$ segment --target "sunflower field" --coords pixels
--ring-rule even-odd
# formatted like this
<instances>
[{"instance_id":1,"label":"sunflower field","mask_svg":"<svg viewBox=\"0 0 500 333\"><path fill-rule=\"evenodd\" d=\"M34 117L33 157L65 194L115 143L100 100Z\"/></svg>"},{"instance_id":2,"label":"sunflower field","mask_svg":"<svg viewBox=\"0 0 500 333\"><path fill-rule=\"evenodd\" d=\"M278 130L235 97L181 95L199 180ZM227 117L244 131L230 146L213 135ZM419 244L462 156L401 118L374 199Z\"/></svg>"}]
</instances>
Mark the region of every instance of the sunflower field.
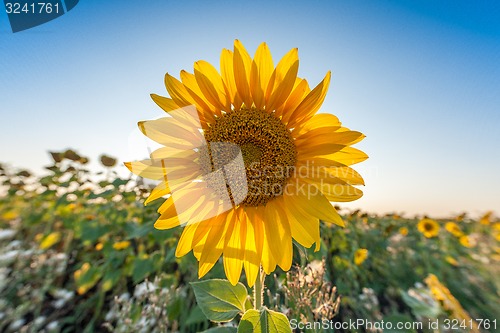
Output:
<instances>
[{"instance_id":1,"label":"sunflower field","mask_svg":"<svg viewBox=\"0 0 500 333\"><path fill-rule=\"evenodd\" d=\"M116 159L101 155L102 172L89 172L88 159L71 150L51 153L53 162L41 176L6 165L0 165L1 194L0 199L0 332L237 332L233 320L220 325L210 321L195 300L198 261L190 254L177 259L174 252L182 229L156 230L153 225L158 217L158 203L142 204L153 188L139 179L119 177L114 170ZM479 220L471 219L466 214L438 221L429 217L407 217L394 214L380 216L360 211L350 211L337 207L346 223L346 228L321 223L321 247L317 253L294 242L292 268L288 273L278 269L266 278L265 303L287 316L291 323L311 323L329 319L331 327L308 327L295 324L294 331L323 332L376 332L381 330L375 327L333 329L333 323L344 323L361 319L374 323L425 323L421 327L406 325L404 330L385 329L384 332L498 332L500 313L500 223L488 212ZM226 277L222 265L217 264L201 281ZM431 328L430 322L440 324Z\"/></svg>"}]
</instances>

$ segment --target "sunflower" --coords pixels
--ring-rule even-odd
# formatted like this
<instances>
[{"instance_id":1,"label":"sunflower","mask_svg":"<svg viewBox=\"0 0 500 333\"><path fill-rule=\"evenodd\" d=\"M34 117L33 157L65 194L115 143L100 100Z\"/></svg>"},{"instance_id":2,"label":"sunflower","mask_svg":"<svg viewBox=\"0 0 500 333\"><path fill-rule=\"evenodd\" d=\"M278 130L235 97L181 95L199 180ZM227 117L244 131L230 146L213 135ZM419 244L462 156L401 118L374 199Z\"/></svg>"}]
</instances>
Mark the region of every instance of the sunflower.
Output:
<instances>
[{"instance_id":1,"label":"sunflower","mask_svg":"<svg viewBox=\"0 0 500 333\"><path fill-rule=\"evenodd\" d=\"M480 218L480 223L484 225L489 225L492 221L492 217L493 213L494 212L490 211L486 213Z\"/></svg>"},{"instance_id":2,"label":"sunflower","mask_svg":"<svg viewBox=\"0 0 500 333\"><path fill-rule=\"evenodd\" d=\"M439 224L434 220L427 218L423 218L425 219L420 220L417 226L418 230L427 238L431 238L436 237L439 233Z\"/></svg>"},{"instance_id":3,"label":"sunflower","mask_svg":"<svg viewBox=\"0 0 500 333\"><path fill-rule=\"evenodd\" d=\"M460 237L464 235L463 231L461 229L456 223L452 222L447 222L445 225L445 229L449 232L456 237Z\"/></svg>"},{"instance_id":4,"label":"sunflower","mask_svg":"<svg viewBox=\"0 0 500 333\"><path fill-rule=\"evenodd\" d=\"M409 232L408 228L406 227L400 227L399 229L399 233L404 236L407 236Z\"/></svg>"},{"instance_id":5,"label":"sunflower","mask_svg":"<svg viewBox=\"0 0 500 333\"><path fill-rule=\"evenodd\" d=\"M494 238L498 241L500 241L500 222L496 222L492 227L493 233Z\"/></svg>"},{"instance_id":6,"label":"sunflower","mask_svg":"<svg viewBox=\"0 0 500 333\"><path fill-rule=\"evenodd\" d=\"M467 248L472 248L476 246L477 244L476 240L472 237L469 235L464 235L458 238L461 245Z\"/></svg>"},{"instance_id":7,"label":"sunflower","mask_svg":"<svg viewBox=\"0 0 500 333\"><path fill-rule=\"evenodd\" d=\"M331 75L329 71L319 84L311 90L307 81L297 76L299 64L298 49L292 49L274 66L271 54L265 42L260 45L252 59L240 41L236 40L233 51L223 48L220 60L220 72L208 62L198 60L194 65L194 74L181 70L180 81L167 73L165 77L165 85L170 98L152 94L152 100L169 115L165 118L139 123L140 130L148 137L164 146L153 152L148 160L126 163L127 167L135 174L160 181L145 203L168 196L158 210L161 215L155 223L157 230L184 226L176 251L176 256L181 257L192 251L199 262L198 277L204 276L222 256L226 276L233 285L237 283L244 268L249 287L256 281L260 267L269 275L278 266L285 270L290 269L292 262L292 238L305 247L311 247L314 243L316 252L320 245L319 220L343 226L342 219L329 201L344 202L356 200L362 196L362 191L352 185L364 185L363 178L349 166L364 161L368 155L350 146L364 139L364 134L343 127L336 116L329 114L316 114L326 97Z\"/></svg>"}]
</instances>

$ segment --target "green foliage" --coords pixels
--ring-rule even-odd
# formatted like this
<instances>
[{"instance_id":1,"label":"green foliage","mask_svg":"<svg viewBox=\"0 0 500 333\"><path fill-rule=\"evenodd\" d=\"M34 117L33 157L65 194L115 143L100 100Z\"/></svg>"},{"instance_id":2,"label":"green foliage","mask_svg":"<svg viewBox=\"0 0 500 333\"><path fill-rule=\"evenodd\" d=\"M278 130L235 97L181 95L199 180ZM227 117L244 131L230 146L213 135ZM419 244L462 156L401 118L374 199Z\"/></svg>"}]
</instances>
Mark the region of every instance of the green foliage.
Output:
<instances>
[{"instance_id":1,"label":"green foliage","mask_svg":"<svg viewBox=\"0 0 500 333\"><path fill-rule=\"evenodd\" d=\"M196 298L198 304L205 315L209 320L217 322L227 322L232 320L240 313L245 312L245 305L248 295L246 287L243 284L239 283L234 287L229 281L220 279L213 279L197 282L192 282L191 285L193 288Z\"/></svg>"},{"instance_id":2,"label":"green foliage","mask_svg":"<svg viewBox=\"0 0 500 333\"><path fill-rule=\"evenodd\" d=\"M289 296L291 279L278 269L275 278L267 277L265 299L269 309L259 312L252 310L245 287L240 284L234 287L225 282L197 281L197 260L190 254L178 259L174 256L181 229L155 230L153 226L161 200L144 207L143 202L151 188L131 178L120 177L109 167L99 174L91 173L87 168L88 159L73 151L51 153L55 162L47 168L47 174L38 177L24 170L14 170L4 165L0 166L0 332L37 331L63 332L84 331L134 332L147 331L230 333L236 331L237 322L244 319L238 330L261 329L261 323L281 325L286 317L272 314L278 310L294 320L296 304L308 300L305 282L303 295ZM382 318L389 321L425 321L438 318L450 318L451 314L440 302L434 300L423 280L431 273L435 274L472 318L500 319L500 279L498 224L485 225L464 216L456 222L464 233L472 237L475 245L469 248L462 245L459 239L444 229L445 220L438 220L441 230L436 238L425 238L417 229L418 218L401 218L393 215L379 216L342 211L346 222L346 228L321 224L322 242L320 252L314 252L295 243L294 263L302 265L324 259L324 276L315 286L330 285L341 297L340 312L331 320L343 322L360 318L375 322ZM218 263L206 276L210 279L225 278L222 264ZM360 247L368 250L368 258L358 266L354 262L354 255ZM311 302L311 319L319 313L320 302ZM224 327L210 321L230 321ZM408 233L404 236L399 230L407 227ZM104 159L107 165L114 164L111 159Z\"/></svg>"},{"instance_id":3,"label":"green foliage","mask_svg":"<svg viewBox=\"0 0 500 333\"><path fill-rule=\"evenodd\" d=\"M264 307L260 310L249 309L242 317L237 330L238 333L283 333L292 332L288 319L284 314L274 311L268 309Z\"/></svg>"}]
</instances>

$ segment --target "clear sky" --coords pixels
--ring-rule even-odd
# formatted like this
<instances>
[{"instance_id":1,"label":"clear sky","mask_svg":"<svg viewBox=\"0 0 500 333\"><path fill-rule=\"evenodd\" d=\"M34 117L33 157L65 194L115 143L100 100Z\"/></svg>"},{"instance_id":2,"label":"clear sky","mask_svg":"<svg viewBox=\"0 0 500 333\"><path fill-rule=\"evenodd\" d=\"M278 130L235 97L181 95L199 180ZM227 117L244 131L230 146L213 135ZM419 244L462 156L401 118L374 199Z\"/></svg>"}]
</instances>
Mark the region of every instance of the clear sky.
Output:
<instances>
[{"instance_id":1,"label":"clear sky","mask_svg":"<svg viewBox=\"0 0 500 333\"><path fill-rule=\"evenodd\" d=\"M46 24L15 34L11 32L5 10L0 11L0 106L2 129L0 133L0 161L39 172L50 162L47 151L73 148L94 160L103 152L125 160L144 158L144 154L135 149L140 136L136 127L137 121L162 116L161 112L150 99L149 93L166 94L163 84L165 71L177 77L181 69L192 71L193 61L204 59L218 66L221 48L232 48L234 38L240 39L252 55L260 42L267 41L276 61L292 47L299 47L300 65L299 76L307 78L311 85L317 84L328 70L332 70L332 83L321 112L335 113L346 127L366 133L367 138L356 146L369 154L370 159L356 167L366 179L365 196L348 206L375 212L401 212L444 216L466 211L475 216L489 210L500 212L500 3L496 1L440 1L424 0L402 1L167 1L81 1L72 11Z\"/></svg>"}]
</instances>

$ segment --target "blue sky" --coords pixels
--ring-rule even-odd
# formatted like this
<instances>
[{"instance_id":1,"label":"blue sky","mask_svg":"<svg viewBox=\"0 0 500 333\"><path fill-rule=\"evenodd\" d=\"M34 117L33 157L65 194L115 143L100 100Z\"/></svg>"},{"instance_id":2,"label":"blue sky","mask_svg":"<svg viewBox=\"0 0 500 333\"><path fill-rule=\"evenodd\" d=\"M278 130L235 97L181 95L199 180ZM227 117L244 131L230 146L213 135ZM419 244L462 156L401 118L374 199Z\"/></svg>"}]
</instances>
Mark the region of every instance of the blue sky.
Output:
<instances>
[{"instance_id":1,"label":"blue sky","mask_svg":"<svg viewBox=\"0 0 500 333\"><path fill-rule=\"evenodd\" d=\"M370 159L356 167L366 178L365 196L347 207L357 207L374 212L403 212L444 216L466 211L475 216L491 209L500 214L500 150L497 146L500 141L500 6L496 1L279 1L270 3L263 1L234 3L229 1L89 1L81 1L72 11L49 23L15 34L11 32L5 12L0 12L0 109L3 127L1 132L0 161L39 172L49 163L48 150L60 150L70 147L95 160L102 152L116 156L122 161L143 158L145 154L135 148L140 137L136 129L136 121L160 117L161 112L148 97L150 93L165 94L163 78L166 71L177 77L181 69L192 70L193 62L202 58L218 66L221 48L232 48L233 40L238 37L252 54L260 42L267 41L276 61L292 47L299 47L300 65L299 74L315 86L328 70L332 70L332 84L321 111L336 114L346 127L366 133L367 137L358 147L370 154Z\"/></svg>"}]
</instances>

